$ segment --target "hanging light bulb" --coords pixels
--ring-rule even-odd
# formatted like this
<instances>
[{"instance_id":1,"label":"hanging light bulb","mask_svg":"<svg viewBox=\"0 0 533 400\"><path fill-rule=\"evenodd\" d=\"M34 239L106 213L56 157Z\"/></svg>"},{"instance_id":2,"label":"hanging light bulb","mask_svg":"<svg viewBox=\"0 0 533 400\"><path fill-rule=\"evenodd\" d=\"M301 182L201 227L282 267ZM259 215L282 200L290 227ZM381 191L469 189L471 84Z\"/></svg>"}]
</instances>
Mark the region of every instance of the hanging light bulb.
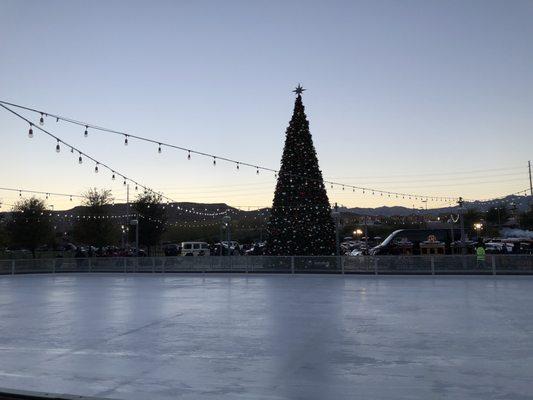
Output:
<instances>
[{"instance_id":1,"label":"hanging light bulb","mask_svg":"<svg viewBox=\"0 0 533 400\"><path fill-rule=\"evenodd\" d=\"M19 197L23 196L22 195L22 193L20 190L19 192Z\"/></svg>"},{"instance_id":2,"label":"hanging light bulb","mask_svg":"<svg viewBox=\"0 0 533 400\"><path fill-rule=\"evenodd\" d=\"M123 176L124 181L123 179L123 185L125 186L127 183L125 178Z\"/></svg>"},{"instance_id":3,"label":"hanging light bulb","mask_svg":"<svg viewBox=\"0 0 533 400\"><path fill-rule=\"evenodd\" d=\"M236 169L239 170L240 169L239 164L239 162L237 162L236 165Z\"/></svg>"},{"instance_id":4,"label":"hanging light bulb","mask_svg":"<svg viewBox=\"0 0 533 400\"><path fill-rule=\"evenodd\" d=\"M44 125L44 116L42 112L40 118L39 123L41 126Z\"/></svg>"},{"instance_id":5,"label":"hanging light bulb","mask_svg":"<svg viewBox=\"0 0 533 400\"><path fill-rule=\"evenodd\" d=\"M342 188L343 192L345 190L344 186L343 184Z\"/></svg>"},{"instance_id":6,"label":"hanging light bulb","mask_svg":"<svg viewBox=\"0 0 533 400\"><path fill-rule=\"evenodd\" d=\"M95 167L94 172L97 173L99 172L98 165L98 163L96 163Z\"/></svg>"},{"instance_id":7,"label":"hanging light bulb","mask_svg":"<svg viewBox=\"0 0 533 400\"><path fill-rule=\"evenodd\" d=\"M189 149L187 159L190 160L191 158L191 153Z\"/></svg>"},{"instance_id":8,"label":"hanging light bulb","mask_svg":"<svg viewBox=\"0 0 533 400\"><path fill-rule=\"evenodd\" d=\"M57 153L61 152L60 151L60 144L59 139L57 139L56 150Z\"/></svg>"},{"instance_id":9,"label":"hanging light bulb","mask_svg":"<svg viewBox=\"0 0 533 400\"><path fill-rule=\"evenodd\" d=\"M260 168L256 167L256 172L257 176L259 173L259 169Z\"/></svg>"},{"instance_id":10,"label":"hanging light bulb","mask_svg":"<svg viewBox=\"0 0 533 400\"><path fill-rule=\"evenodd\" d=\"M84 137L88 137L88 127L87 125L85 126Z\"/></svg>"},{"instance_id":11,"label":"hanging light bulb","mask_svg":"<svg viewBox=\"0 0 533 400\"><path fill-rule=\"evenodd\" d=\"M79 153L79 160L78 158L79 164L82 164L83 160L82 159L81 153Z\"/></svg>"},{"instance_id":12,"label":"hanging light bulb","mask_svg":"<svg viewBox=\"0 0 533 400\"><path fill-rule=\"evenodd\" d=\"M158 153L160 154L162 151L161 147L161 143L159 143L158 148Z\"/></svg>"},{"instance_id":13,"label":"hanging light bulb","mask_svg":"<svg viewBox=\"0 0 533 400\"><path fill-rule=\"evenodd\" d=\"M113 170L112 176L112 180L115 180L115 174Z\"/></svg>"},{"instance_id":14,"label":"hanging light bulb","mask_svg":"<svg viewBox=\"0 0 533 400\"><path fill-rule=\"evenodd\" d=\"M70 196L70 201L73 201L72 196Z\"/></svg>"},{"instance_id":15,"label":"hanging light bulb","mask_svg":"<svg viewBox=\"0 0 533 400\"><path fill-rule=\"evenodd\" d=\"M128 135L125 135L124 144L126 147L128 144Z\"/></svg>"},{"instance_id":16,"label":"hanging light bulb","mask_svg":"<svg viewBox=\"0 0 533 400\"><path fill-rule=\"evenodd\" d=\"M213 166L216 166L216 157L213 157Z\"/></svg>"},{"instance_id":17,"label":"hanging light bulb","mask_svg":"<svg viewBox=\"0 0 533 400\"><path fill-rule=\"evenodd\" d=\"M74 153L74 151L73 147L71 147L70 152L73 153Z\"/></svg>"},{"instance_id":18,"label":"hanging light bulb","mask_svg":"<svg viewBox=\"0 0 533 400\"><path fill-rule=\"evenodd\" d=\"M33 125L34 124L30 123L30 127L28 132L28 136L29 138L33 138L33 131L32 127Z\"/></svg>"},{"instance_id":19,"label":"hanging light bulb","mask_svg":"<svg viewBox=\"0 0 533 400\"><path fill-rule=\"evenodd\" d=\"M136 184L135 189L136 192L138 190L138 186Z\"/></svg>"},{"instance_id":20,"label":"hanging light bulb","mask_svg":"<svg viewBox=\"0 0 533 400\"><path fill-rule=\"evenodd\" d=\"M56 117L56 123L60 122L59 121L59 117Z\"/></svg>"}]
</instances>

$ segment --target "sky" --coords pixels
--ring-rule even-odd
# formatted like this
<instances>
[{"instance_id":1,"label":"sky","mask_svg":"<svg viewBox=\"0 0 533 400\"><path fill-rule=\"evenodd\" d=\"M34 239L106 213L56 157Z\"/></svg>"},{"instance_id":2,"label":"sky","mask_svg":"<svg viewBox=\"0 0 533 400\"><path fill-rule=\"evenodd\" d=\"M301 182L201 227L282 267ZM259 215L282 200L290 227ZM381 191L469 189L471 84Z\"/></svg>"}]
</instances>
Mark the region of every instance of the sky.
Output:
<instances>
[{"instance_id":1,"label":"sky","mask_svg":"<svg viewBox=\"0 0 533 400\"><path fill-rule=\"evenodd\" d=\"M299 82L307 89L303 98L321 168L325 178L360 186L435 196L462 196L468 198L492 198L528 188L527 161L533 158L533 1L223 1L0 1L0 99L152 139L275 169L279 168L285 131L292 114L295 87ZM47 118L45 128L98 160L177 201L223 202L246 209L272 205L275 175L218 162L214 168L212 160L166 148L158 155L157 145L130 140L126 147L122 137L93 131L85 139L82 128ZM0 187L79 194L91 187L111 189L118 202L126 197L124 186L103 169L95 175L93 162L78 165L77 156L64 149L57 155L54 140L36 131L33 140L27 137L28 124L0 109ZM349 206L400 205L419 208L426 205L411 200L336 189L327 188L330 201ZM79 201L53 196L47 202L56 209L68 208ZM18 193L0 190L3 211L19 199ZM24 113L36 122L36 114Z\"/></svg>"}]
</instances>

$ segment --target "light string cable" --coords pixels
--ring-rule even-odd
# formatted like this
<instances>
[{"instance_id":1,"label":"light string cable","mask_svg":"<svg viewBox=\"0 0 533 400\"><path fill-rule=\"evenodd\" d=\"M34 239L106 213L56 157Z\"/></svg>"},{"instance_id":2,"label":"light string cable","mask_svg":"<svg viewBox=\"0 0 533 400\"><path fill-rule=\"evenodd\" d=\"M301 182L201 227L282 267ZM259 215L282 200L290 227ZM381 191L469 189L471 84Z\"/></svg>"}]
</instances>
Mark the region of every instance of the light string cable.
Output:
<instances>
[{"instance_id":1,"label":"light string cable","mask_svg":"<svg viewBox=\"0 0 533 400\"><path fill-rule=\"evenodd\" d=\"M23 193L28 194L34 194L45 195L47 199L52 196L63 197L69 197L71 201L75 198L84 198L84 195L74 194L65 193L49 192L42 191L23 189L0 187L0 191L6 191L17 192L21 198Z\"/></svg>"},{"instance_id":2,"label":"light string cable","mask_svg":"<svg viewBox=\"0 0 533 400\"><path fill-rule=\"evenodd\" d=\"M58 123L59 120L86 128L84 134L87 138L89 130L99 131L117 135L124 137L124 144L128 144L130 138L158 145L158 153L162 152L161 147L167 147L187 152L187 158L191 160L191 154L203 156L213 160L213 166L219 160L234 164L238 170L240 166L249 167L255 169L258 175L260 170L272 172L277 176L280 172L278 170L260 165L241 161L218 155L200 151L185 147L128 133L81 121L66 117L56 114L9 102L0 100L0 105L7 105L28 111L40 114L39 124L44 124L44 117L50 117L55 118ZM454 201L458 200L458 196L437 196L391 191L349 184L328 180L323 180L324 184L328 184L332 188L335 186L343 190L347 188L353 191L360 191L364 194L368 193L399 197L413 199L423 199L433 201ZM304 175L288 173L283 173L285 176L301 178L308 181L320 182L319 179L308 177Z\"/></svg>"},{"instance_id":3,"label":"light string cable","mask_svg":"<svg viewBox=\"0 0 533 400\"><path fill-rule=\"evenodd\" d=\"M59 137L39 126L35 124L25 117L13 110L3 104L0 104L1 107L8 111L29 124L29 131L28 136L33 137L33 127L34 127L56 140L56 151L60 152L60 145L62 144L70 148L71 153L78 153L79 157L79 163L83 163L83 157L87 158L95 163L95 173L99 172L99 167L103 167L112 173L112 177L114 180L117 175L122 178L125 186L128 181L135 185L136 190L139 186L146 192L156 195L158 195L169 202L177 203L174 199L157 192L122 173L103 162L100 161L65 141ZM184 210L184 211L202 215L206 215L213 216L226 214L228 210L212 213L200 213L193 210ZM179 206L178 209L182 209Z\"/></svg>"},{"instance_id":4,"label":"light string cable","mask_svg":"<svg viewBox=\"0 0 533 400\"><path fill-rule=\"evenodd\" d=\"M14 192L18 193L20 198L24 194L34 194L45 195L47 200L53 196L60 197L69 197L71 201L75 198L81 199L86 197L85 195L81 194L59 193L51 191L41 191L18 188L14 188L0 187L0 191L7 191ZM176 209L183 212L195 214L201 216L211 216L206 212L198 211L191 207L190 209L178 203L176 205ZM122 198L113 197L113 201L110 205L115 206L117 201L121 201L126 202L128 199ZM170 208L174 208L174 204L171 204L167 203L163 203L162 207L164 210L166 205L170 207ZM229 212L235 212L231 208ZM135 203L135 200L130 203ZM222 212L225 213L226 211Z\"/></svg>"}]
</instances>

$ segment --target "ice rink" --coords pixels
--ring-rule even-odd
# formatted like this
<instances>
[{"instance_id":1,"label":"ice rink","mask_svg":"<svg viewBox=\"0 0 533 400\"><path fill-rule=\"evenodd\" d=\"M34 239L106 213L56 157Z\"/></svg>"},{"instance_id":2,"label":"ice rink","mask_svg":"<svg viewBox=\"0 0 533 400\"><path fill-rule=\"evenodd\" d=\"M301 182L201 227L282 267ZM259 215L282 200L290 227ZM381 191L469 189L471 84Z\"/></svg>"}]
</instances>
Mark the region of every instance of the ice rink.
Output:
<instances>
[{"instance_id":1,"label":"ice rink","mask_svg":"<svg viewBox=\"0 0 533 400\"><path fill-rule=\"evenodd\" d=\"M0 276L0 387L127 399L424 399L533 399L533 277L451 276L245 275L73 274L52 275Z\"/></svg>"}]
</instances>

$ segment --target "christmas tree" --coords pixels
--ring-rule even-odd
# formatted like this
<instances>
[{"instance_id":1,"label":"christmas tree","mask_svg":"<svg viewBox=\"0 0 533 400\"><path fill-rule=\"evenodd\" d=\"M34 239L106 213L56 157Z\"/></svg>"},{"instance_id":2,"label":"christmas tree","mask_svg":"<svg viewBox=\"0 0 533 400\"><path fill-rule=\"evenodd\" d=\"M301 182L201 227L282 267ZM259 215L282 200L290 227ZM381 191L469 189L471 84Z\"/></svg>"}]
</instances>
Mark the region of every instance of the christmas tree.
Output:
<instances>
[{"instance_id":1,"label":"christmas tree","mask_svg":"<svg viewBox=\"0 0 533 400\"><path fill-rule=\"evenodd\" d=\"M297 95L292 118L287 129L284 149L270 217L267 228L268 233L267 248L267 254L274 255L335 255L335 231L329 202L309 128L309 124L302 101L302 93L305 89L299 85L294 91Z\"/></svg>"}]
</instances>

